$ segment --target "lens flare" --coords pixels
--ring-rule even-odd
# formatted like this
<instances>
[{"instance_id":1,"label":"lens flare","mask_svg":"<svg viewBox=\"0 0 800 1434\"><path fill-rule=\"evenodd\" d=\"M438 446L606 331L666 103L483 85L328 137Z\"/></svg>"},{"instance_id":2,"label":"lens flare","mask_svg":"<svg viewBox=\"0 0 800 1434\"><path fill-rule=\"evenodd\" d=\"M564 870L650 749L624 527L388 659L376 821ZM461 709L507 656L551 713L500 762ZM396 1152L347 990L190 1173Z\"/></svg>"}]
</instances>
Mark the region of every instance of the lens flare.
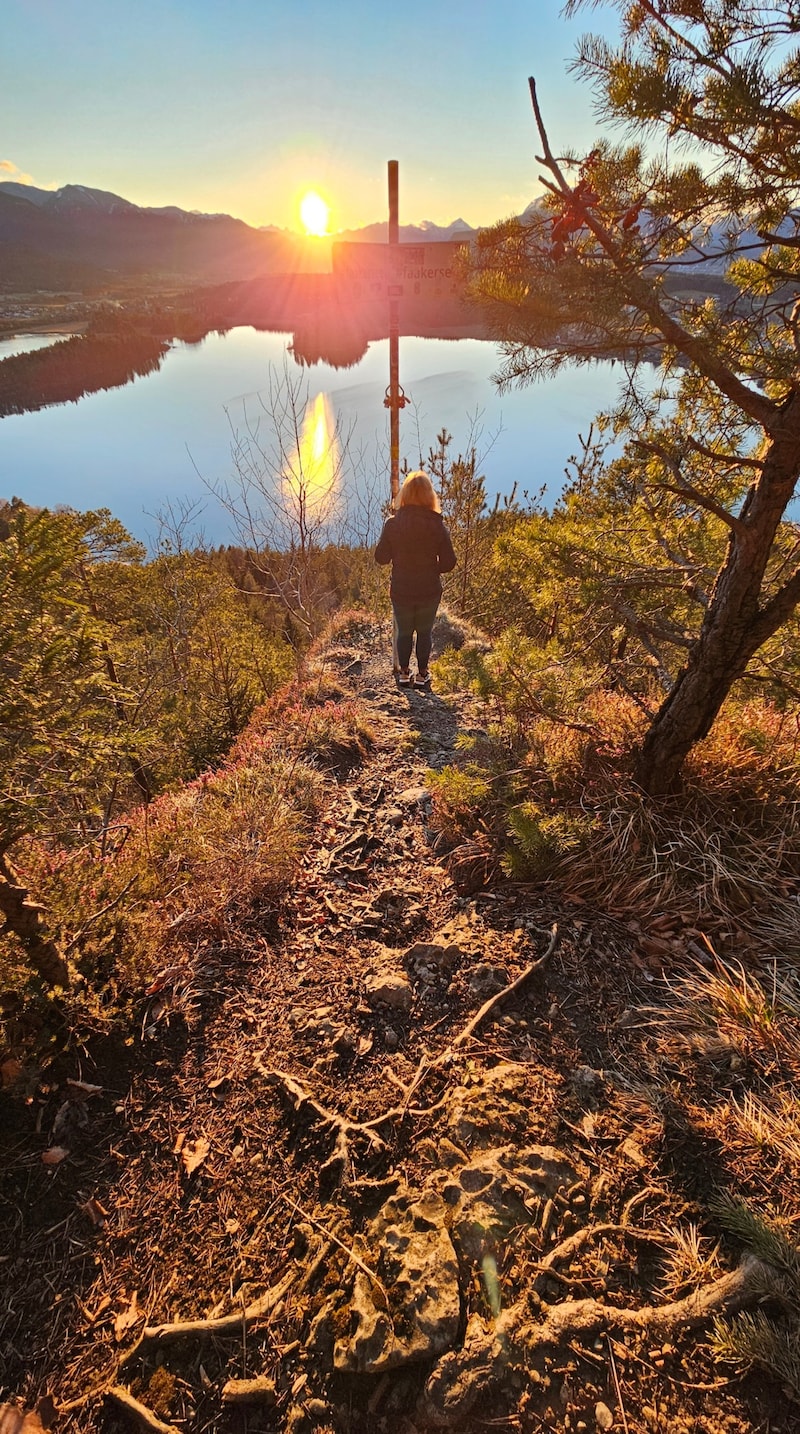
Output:
<instances>
[{"instance_id":1,"label":"lens flare","mask_svg":"<svg viewBox=\"0 0 800 1434\"><path fill-rule=\"evenodd\" d=\"M284 479L295 504L301 508L306 520L319 524L331 516L335 503L340 463L339 447L335 419L330 401L325 393L320 393L306 406L298 446L284 473Z\"/></svg>"},{"instance_id":2,"label":"lens flare","mask_svg":"<svg viewBox=\"0 0 800 1434\"><path fill-rule=\"evenodd\" d=\"M307 234L313 236L321 237L327 234L328 230L329 208L328 204L317 192L309 191L303 197L300 204L300 216Z\"/></svg>"}]
</instances>

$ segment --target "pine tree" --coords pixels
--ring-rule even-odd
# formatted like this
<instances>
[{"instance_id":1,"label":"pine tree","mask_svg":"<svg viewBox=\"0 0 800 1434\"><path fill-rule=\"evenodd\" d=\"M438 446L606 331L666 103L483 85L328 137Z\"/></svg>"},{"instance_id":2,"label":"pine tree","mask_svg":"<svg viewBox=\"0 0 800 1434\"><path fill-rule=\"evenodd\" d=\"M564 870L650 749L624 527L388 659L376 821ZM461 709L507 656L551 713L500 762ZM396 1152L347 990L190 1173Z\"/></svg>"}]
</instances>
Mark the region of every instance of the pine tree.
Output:
<instances>
[{"instance_id":1,"label":"pine tree","mask_svg":"<svg viewBox=\"0 0 800 1434\"><path fill-rule=\"evenodd\" d=\"M652 796L672 790L691 746L708 733L728 693L758 652L792 615L800 598L800 568L793 556L795 529L785 518L800 470L800 394L798 384L800 225L792 209L800 176L800 55L796 41L800 20L794 0L767 8L733 0L617 0L622 34L616 46L591 36L581 42L574 68L594 89L599 117L627 128L636 142L617 146L604 139L587 156L558 158L550 144L534 81L530 81L546 195L532 219L506 222L479 237L470 284L504 344L506 385L549 376L565 364L624 356L632 373L628 393L616 417L617 431L626 443L627 477L660 502L671 494L674 511L713 521L722 540L722 557L690 630L685 660L652 720L638 755L637 781ZM710 245L727 264L725 276L698 281ZM655 400L640 382L645 360L662 366Z\"/></svg>"}]
</instances>

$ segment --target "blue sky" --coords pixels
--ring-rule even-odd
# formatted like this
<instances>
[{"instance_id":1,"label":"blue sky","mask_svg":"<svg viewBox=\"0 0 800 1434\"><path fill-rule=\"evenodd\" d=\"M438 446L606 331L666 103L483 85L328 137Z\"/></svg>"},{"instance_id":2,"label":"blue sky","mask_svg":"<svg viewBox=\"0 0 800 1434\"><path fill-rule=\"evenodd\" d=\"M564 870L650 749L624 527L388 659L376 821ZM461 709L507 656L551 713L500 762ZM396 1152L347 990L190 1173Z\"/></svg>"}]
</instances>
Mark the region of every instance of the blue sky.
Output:
<instances>
[{"instance_id":1,"label":"blue sky","mask_svg":"<svg viewBox=\"0 0 800 1434\"><path fill-rule=\"evenodd\" d=\"M400 222L448 222L459 216L477 226L519 211L538 193L535 133L526 77L534 73L554 149L589 147L595 130L589 92L566 69L582 32L613 27L613 16L593 7L568 24L552 0L400 0L392 5L372 0L147 0L4 0L0 30L0 176L51 188L74 182L113 191L137 203L231 213L251 223L299 227L298 202L306 189L318 189L330 203L332 229L360 226L386 216L386 160L400 161Z\"/></svg>"}]
</instances>

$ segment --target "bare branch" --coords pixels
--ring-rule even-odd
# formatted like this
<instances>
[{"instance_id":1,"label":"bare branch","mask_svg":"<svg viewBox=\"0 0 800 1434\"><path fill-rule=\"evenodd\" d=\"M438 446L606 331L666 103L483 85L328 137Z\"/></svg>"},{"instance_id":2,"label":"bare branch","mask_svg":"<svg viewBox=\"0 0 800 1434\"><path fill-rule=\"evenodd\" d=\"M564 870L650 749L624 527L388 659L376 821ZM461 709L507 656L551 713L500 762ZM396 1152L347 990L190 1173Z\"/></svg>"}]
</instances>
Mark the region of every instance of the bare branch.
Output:
<instances>
[{"instance_id":1,"label":"bare branch","mask_svg":"<svg viewBox=\"0 0 800 1434\"><path fill-rule=\"evenodd\" d=\"M690 333L664 309L651 286L633 271L625 255L607 228L590 208L579 199L553 155L538 102L534 77L529 77L529 84L534 113L544 151L543 161L556 179L559 193L568 199L573 210L580 215L585 226L595 237L616 271L627 294L632 301L660 331L668 343L690 358L714 385L752 419L766 429L770 429L779 412L778 406L771 400L749 388L720 358L702 337Z\"/></svg>"}]
</instances>

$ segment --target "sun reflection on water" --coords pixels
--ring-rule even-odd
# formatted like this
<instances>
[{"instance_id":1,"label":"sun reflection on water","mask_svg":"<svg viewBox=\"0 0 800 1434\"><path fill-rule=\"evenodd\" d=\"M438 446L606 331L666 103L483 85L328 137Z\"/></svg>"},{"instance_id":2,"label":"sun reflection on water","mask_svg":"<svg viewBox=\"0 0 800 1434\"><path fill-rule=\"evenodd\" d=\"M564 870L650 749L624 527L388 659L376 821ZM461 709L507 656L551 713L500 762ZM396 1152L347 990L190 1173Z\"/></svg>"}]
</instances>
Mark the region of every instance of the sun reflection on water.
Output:
<instances>
[{"instance_id":1,"label":"sun reflection on water","mask_svg":"<svg viewBox=\"0 0 800 1434\"><path fill-rule=\"evenodd\" d=\"M336 424L331 403L327 394L320 392L306 407L297 448L284 472L284 479L294 502L302 507L307 519L320 522L331 515L336 500L340 466L340 455Z\"/></svg>"}]
</instances>

